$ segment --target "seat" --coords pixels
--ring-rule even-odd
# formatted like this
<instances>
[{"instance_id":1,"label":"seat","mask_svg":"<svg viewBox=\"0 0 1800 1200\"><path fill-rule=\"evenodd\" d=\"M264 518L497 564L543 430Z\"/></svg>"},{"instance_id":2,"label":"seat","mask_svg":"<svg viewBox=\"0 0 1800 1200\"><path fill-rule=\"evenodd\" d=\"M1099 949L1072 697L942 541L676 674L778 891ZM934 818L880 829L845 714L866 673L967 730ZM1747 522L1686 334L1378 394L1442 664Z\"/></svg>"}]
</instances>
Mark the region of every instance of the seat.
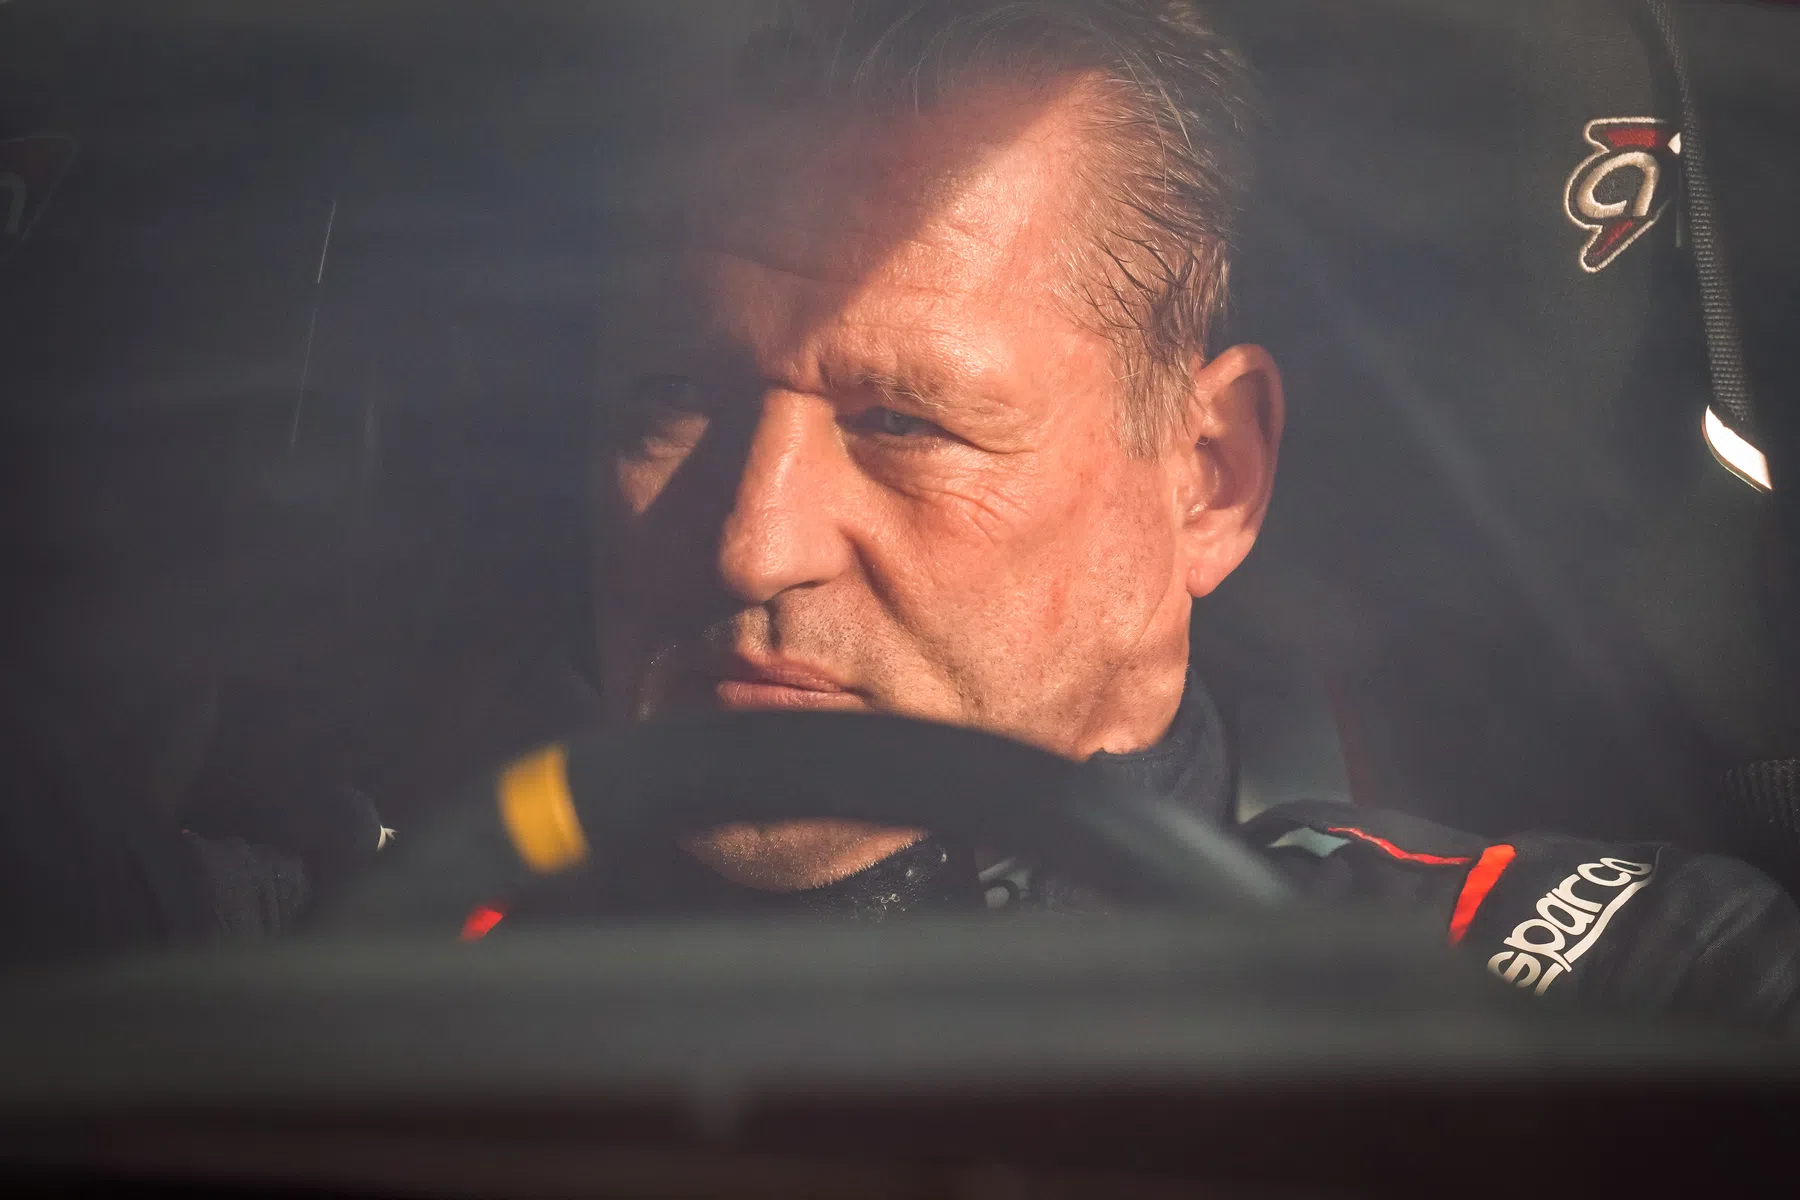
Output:
<instances>
[{"instance_id":1,"label":"seat","mask_svg":"<svg viewBox=\"0 0 1800 1200\"><path fill-rule=\"evenodd\" d=\"M1492 832L1532 825L1718 844L1714 785L1724 765L1800 746L1800 716L1756 566L1772 519L1767 499L1720 467L1701 432L1714 393L1692 245L1681 244L1693 197L1665 180L1646 221L1614 255L1582 257L1595 230L1577 225L1569 194L1616 118L1657 118L1668 135L1682 127L1681 95L1650 5L1603 0L1366 0L1259 0L1227 7L1265 78L1271 133L1240 283L1236 335L1268 343L1285 367L1292 416L1276 501L1263 544L1219 601L1314 674L1331 700L1354 798ZM1593 203L1635 203L1642 170L1613 171Z\"/></svg>"}]
</instances>

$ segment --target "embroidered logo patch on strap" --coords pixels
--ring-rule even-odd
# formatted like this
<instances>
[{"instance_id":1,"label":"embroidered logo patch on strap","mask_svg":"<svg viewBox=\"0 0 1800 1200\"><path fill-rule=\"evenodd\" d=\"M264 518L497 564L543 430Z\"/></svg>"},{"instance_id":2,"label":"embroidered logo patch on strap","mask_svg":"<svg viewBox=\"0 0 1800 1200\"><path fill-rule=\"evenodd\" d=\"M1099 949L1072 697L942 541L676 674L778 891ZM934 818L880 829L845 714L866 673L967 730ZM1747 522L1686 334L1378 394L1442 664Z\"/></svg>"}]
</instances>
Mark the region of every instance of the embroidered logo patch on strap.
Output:
<instances>
[{"instance_id":1,"label":"embroidered logo patch on strap","mask_svg":"<svg viewBox=\"0 0 1800 1200\"><path fill-rule=\"evenodd\" d=\"M1680 187L1681 135L1673 124L1652 117L1600 118L1587 122L1582 135L1595 151L1574 170L1565 187L1564 210L1571 221L1589 235L1579 255L1579 266L1590 275L1601 272L1662 218Z\"/></svg>"}]
</instances>

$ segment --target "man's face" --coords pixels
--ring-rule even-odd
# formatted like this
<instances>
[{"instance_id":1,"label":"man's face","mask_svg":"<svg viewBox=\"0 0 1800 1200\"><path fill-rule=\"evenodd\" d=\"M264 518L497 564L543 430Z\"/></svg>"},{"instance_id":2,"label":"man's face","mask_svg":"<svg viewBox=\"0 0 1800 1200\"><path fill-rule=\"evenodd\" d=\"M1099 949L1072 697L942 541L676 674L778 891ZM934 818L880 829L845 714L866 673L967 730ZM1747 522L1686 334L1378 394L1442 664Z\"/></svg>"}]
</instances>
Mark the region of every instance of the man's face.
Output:
<instances>
[{"instance_id":1,"label":"man's face","mask_svg":"<svg viewBox=\"0 0 1800 1200\"><path fill-rule=\"evenodd\" d=\"M676 706L878 710L999 731L1073 757L1141 746L1160 736L1180 699L1191 594L1212 584L1197 574L1193 517L1219 482L1211 457L1175 430L1164 453L1133 456L1119 437L1120 355L1067 301L1082 201L1071 164L1084 149L1073 102L999 89L908 116L770 123L709 166L688 237L629 266L612 288L603 366L609 430L598 494L607 546L600 623L608 689L622 713L642 717Z\"/></svg>"}]
</instances>

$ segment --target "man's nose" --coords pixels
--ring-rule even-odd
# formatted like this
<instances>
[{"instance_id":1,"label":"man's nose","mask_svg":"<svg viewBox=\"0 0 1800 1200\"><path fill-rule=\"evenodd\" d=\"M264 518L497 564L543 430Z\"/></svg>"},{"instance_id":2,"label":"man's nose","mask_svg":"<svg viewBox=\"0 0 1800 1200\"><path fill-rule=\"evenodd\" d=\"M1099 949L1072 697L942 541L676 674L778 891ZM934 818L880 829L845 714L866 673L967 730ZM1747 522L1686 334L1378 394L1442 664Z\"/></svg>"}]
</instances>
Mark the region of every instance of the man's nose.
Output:
<instances>
[{"instance_id":1,"label":"man's nose","mask_svg":"<svg viewBox=\"0 0 1800 1200\"><path fill-rule=\"evenodd\" d=\"M841 573L849 563L850 548L838 521L842 501L840 476L847 466L834 415L819 399L778 391L766 397L751 439L735 498L722 530L717 563L721 582L732 595L745 604L764 604L787 589L825 582Z\"/></svg>"}]
</instances>

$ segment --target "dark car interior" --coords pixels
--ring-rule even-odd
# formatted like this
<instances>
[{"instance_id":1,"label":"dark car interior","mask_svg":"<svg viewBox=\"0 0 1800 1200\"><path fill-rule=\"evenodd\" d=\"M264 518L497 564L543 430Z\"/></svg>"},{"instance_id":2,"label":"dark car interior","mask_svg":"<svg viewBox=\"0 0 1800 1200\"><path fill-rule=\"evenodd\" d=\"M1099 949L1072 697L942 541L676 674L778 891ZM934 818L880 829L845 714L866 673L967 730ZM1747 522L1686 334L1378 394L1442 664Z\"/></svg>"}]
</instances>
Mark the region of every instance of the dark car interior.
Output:
<instances>
[{"instance_id":1,"label":"dark car interior","mask_svg":"<svg viewBox=\"0 0 1800 1200\"><path fill-rule=\"evenodd\" d=\"M734 3L0 0L0 184L0 330L7 752L19 789L77 814L42 858L124 871L133 831L166 826L330 856L331 816L353 794L401 832L430 825L471 777L595 718L583 469L607 177L675 60L703 71L745 19ZM1729 851L1800 887L1800 340L1800 7L1719 0L1219 0L1262 75L1268 129L1231 325L1282 363L1292 408L1274 511L1252 560L1195 614L1194 652L1234 731L1241 814L1300 797L1350 800L1496 835L1537 827ZM954 1195L1179 1194L1209 1170L1237 1191L1372 1185L1394 1153L1451 1164L1484 1133L1529 1141L1547 1112L1598 1122L1620 1155L1585 1170L1644 1171L1675 1103L1757 1162L1763 1120L1795 1095L1788 1059L1713 1031L1554 1021L1499 1003L1359 926L1295 929L1258 914L1235 925L1080 929L1053 955L1043 929L883 931L884 975L842 930L603 929L481 947L302 944L283 956L140 962L8 993L0 1152L44 1190L254 1181L361 1194ZM1596 120L1655 117L1681 125L1683 179L1669 210L1596 271L1567 204ZM1762 486L1725 464L1706 414L1763 456ZM579 1052L600 1026L631 1031Z\"/></svg>"}]
</instances>

